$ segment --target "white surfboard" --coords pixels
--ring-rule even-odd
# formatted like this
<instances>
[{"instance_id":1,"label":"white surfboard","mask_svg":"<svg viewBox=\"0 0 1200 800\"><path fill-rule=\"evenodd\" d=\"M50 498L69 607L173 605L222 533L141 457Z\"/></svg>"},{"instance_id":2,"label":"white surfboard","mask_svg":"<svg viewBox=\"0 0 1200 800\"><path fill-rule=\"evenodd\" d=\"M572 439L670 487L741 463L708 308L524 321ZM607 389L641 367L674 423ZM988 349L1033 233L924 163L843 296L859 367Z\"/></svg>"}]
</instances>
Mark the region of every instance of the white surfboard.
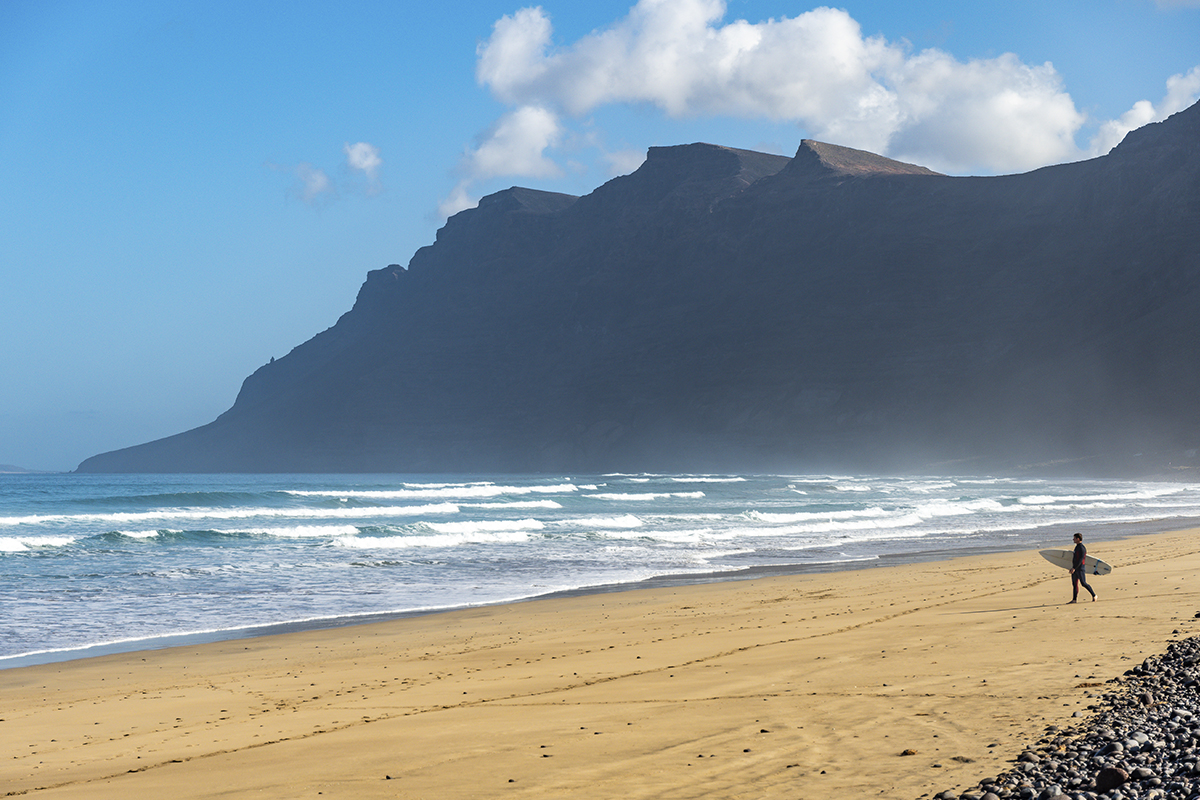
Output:
<instances>
[{"instance_id":1,"label":"white surfboard","mask_svg":"<svg viewBox=\"0 0 1200 800\"><path fill-rule=\"evenodd\" d=\"M1067 550L1048 549L1039 551L1040 555L1052 564L1070 571L1073 562L1074 550ZM1087 575L1108 575L1112 570L1111 565L1091 555L1086 555L1084 565L1084 570Z\"/></svg>"}]
</instances>

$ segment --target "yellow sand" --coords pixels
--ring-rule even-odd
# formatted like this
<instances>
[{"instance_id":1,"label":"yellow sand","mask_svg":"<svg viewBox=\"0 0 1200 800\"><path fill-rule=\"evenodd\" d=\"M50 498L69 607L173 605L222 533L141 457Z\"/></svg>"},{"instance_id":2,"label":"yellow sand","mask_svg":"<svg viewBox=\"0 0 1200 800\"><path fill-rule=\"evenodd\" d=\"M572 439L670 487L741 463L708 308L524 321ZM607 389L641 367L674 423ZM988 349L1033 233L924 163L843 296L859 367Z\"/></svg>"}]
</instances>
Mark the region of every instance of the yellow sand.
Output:
<instances>
[{"instance_id":1,"label":"yellow sand","mask_svg":"<svg viewBox=\"0 0 1200 800\"><path fill-rule=\"evenodd\" d=\"M541 601L346 628L114 656L0 671L0 791L45 798L597 798L916 798L994 775L1050 725L1070 726L1101 686L1175 638L1198 633L1200 538L1194 530L1088 545L1117 567L1112 576L1091 578L1101 601L1069 605L1069 577L1031 551L843 573L784 577Z\"/></svg>"}]
</instances>

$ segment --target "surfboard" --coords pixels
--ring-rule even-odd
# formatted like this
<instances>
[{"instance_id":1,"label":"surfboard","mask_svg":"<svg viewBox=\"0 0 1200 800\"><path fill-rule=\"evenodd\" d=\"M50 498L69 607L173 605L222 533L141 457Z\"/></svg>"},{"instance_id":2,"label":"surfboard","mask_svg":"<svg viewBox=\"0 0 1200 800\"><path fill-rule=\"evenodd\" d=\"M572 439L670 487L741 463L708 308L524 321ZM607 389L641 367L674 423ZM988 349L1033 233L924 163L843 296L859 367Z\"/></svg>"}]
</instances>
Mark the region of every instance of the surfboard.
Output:
<instances>
[{"instance_id":1,"label":"surfboard","mask_svg":"<svg viewBox=\"0 0 1200 800\"><path fill-rule=\"evenodd\" d=\"M1040 555L1054 565L1069 570L1072 566L1074 550L1066 550L1048 549L1039 551ZM1108 575L1112 570L1111 565L1089 554L1085 557L1084 570L1087 575Z\"/></svg>"}]
</instances>

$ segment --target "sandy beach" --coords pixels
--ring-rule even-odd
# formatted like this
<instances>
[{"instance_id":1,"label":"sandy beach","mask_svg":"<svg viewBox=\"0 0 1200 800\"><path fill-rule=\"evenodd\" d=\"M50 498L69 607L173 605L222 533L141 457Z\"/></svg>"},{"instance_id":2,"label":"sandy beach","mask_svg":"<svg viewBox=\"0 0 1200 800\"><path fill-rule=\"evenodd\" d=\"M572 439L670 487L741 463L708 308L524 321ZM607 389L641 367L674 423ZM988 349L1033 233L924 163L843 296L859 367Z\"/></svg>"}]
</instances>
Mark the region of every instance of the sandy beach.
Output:
<instances>
[{"instance_id":1,"label":"sandy beach","mask_svg":"<svg viewBox=\"0 0 1200 800\"><path fill-rule=\"evenodd\" d=\"M1090 579L1100 601L1070 605L1070 578L1031 551L837 573L779 577L543 600L364 625L127 654L0 671L0 792L43 798L171 797L370 798L690 798L919 797L993 776L1048 727L1078 724L1101 685L1176 639L1199 633L1200 532L1186 530L1087 545L1116 568L1112 575Z\"/></svg>"}]
</instances>

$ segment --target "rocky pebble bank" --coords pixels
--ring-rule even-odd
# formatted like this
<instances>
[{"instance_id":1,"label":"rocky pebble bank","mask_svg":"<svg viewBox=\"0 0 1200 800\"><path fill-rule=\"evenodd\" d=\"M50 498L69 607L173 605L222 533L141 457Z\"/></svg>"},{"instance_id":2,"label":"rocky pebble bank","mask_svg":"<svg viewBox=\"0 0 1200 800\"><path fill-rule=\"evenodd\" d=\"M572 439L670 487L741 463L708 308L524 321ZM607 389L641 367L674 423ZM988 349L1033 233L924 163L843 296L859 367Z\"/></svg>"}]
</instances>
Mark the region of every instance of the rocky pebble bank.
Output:
<instances>
[{"instance_id":1,"label":"rocky pebble bank","mask_svg":"<svg viewBox=\"0 0 1200 800\"><path fill-rule=\"evenodd\" d=\"M1200 800L1200 636L1171 643L1164 654L1152 656L1120 677L1107 682L1108 690L1087 708L1096 713L1083 726L1064 730L1051 726L1045 737L1017 757L1013 770L985 779L969 791L949 790L933 795L934 800L1046 800L1057 797L1078 800Z\"/></svg>"}]
</instances>

